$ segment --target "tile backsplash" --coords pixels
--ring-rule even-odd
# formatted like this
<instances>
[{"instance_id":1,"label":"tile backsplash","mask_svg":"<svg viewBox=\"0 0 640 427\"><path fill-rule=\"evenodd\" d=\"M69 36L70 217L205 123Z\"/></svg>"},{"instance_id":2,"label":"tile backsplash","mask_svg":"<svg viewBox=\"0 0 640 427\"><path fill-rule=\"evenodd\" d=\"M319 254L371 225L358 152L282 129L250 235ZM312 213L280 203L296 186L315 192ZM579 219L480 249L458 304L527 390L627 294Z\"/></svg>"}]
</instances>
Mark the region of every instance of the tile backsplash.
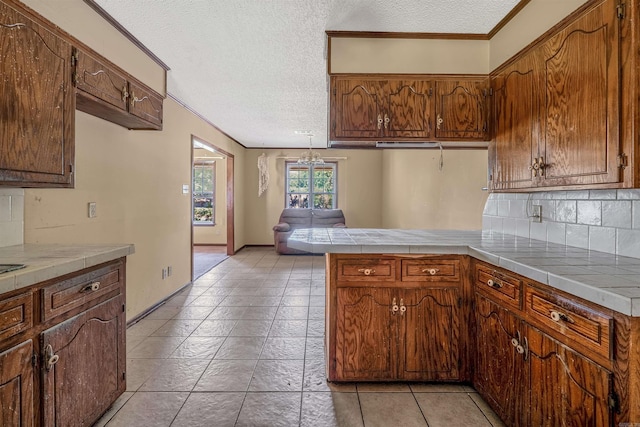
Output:
<instances>
[{"instance_id":1,"label":"tile backsplash","mask_svg":"<svg viewBox=\"0 0 640 427\"><path fill-rule=\"evenodd\" d=\"M4 189L0 188L0 247L24 244L24 189Z\"/></svg>"},{"instance_id":2,"label":"tile backsplash","mask_svg":"<svg viewBox=\"0 0 640 427\"><path fill-rule=\"evenodd\" d=\"M483 211L483 229L577 247L626 256L640 258L640 189L606 190L560 191L533 193L491 193ZM534 222L532 216L534 205L540 205L542 210L542 223Z\"/></svg>"}]
</instances>

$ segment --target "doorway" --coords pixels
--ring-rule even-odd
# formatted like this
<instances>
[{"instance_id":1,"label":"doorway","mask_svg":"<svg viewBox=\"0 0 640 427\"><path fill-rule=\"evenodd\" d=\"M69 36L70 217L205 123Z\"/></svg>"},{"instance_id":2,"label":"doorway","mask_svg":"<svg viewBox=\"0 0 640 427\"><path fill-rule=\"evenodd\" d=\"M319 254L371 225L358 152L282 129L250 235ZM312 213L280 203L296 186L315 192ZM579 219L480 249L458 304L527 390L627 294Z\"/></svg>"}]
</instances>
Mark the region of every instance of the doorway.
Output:
<instances>
[{"instance_id":1,"label":"doorway","mask_svg":"<svg viewBox=\"0 0 640 427\"><path fill-rule=\"evenodd\" d=\"M191 187L191 276L193 280L205 273L227 257L234 254L234 215L233 204L234 196L233 173L234 160L233 155L199 138L192 136Z\"/></svg>"}]
</instances>

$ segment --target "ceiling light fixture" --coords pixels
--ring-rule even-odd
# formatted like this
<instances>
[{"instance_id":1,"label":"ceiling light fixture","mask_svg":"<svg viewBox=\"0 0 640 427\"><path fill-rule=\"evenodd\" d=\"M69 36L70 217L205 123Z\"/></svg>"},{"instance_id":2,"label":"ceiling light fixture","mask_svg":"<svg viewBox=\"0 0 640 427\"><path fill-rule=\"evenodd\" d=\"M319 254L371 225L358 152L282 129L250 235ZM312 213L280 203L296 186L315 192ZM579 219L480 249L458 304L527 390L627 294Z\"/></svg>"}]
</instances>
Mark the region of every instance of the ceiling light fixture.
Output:
<instances>
[{"instance_id":1,"label":"ceiling light fixture","mask_svg":"<svg viewBox=\"0 0 640 427\"><path fill-rule=\"evenodd\" d=\"M306 135L309 137L309 150L303 152L300 156L297 161L298 164L309 165L321 165L325 163L323 159L321 158L319 153L312 150L312 145L311 141L313 136L314 135L310 133Z\"/></svg>"}]
</instances>

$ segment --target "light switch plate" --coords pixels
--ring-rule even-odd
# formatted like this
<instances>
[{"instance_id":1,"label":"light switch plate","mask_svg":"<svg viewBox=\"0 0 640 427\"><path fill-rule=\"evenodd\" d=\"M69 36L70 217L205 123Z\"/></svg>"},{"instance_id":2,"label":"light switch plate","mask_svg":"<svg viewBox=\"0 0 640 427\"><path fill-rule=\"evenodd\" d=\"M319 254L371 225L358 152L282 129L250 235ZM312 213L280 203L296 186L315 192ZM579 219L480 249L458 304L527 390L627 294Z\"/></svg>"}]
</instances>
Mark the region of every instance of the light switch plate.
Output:
<instances>
[{"instance_id":1,"label":"light switch plate","mask_svg":"<svg viewBox=\"0 0 640 427\"><path fill-rule=\"evenodd\" d=\"M88 205L88 217L91 218L95 218L97 215L97 209L96 202L89 202Z\"/></svg>"},{"instance_id":2,"label":"light switch plate","mask_svg":"<svg viewBox=\"0 0 640 427\"><path fill-rule=\"evenodd\" d=\"M531 218L532 222L538 222L538 223L542 222L542 216L541 205L533 205L533 212Z\"/></svg>"},{"instance_id":3,"label":"light switch plate","mask_svg":"<svg viewBox=\"0 0 640 427\"><path fill-rule=\"evenodd\" d=\"M182 194L188 194L189 192L189 185L187 184L183 184L182 187Z\"/></svg>"}]
</instances>

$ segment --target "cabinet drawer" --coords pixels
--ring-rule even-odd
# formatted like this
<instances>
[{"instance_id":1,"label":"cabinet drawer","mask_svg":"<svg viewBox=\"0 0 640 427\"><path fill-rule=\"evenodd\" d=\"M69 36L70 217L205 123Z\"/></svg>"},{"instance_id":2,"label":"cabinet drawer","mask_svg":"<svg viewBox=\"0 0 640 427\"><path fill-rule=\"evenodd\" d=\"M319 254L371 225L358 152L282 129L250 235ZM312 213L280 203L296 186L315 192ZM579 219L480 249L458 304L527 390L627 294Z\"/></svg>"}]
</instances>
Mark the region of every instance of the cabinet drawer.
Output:
<instances>
[{"instance_id":1,"label":"cabinet drawer","mask_svg":"<svg viewBox=\"0 0 640 427\"><path fill-rule=\"evenodd\" d=\"M121 275L120 263L111 265L73 277L42 289L43 313L43 322L74 309L92 301L98 302L99 299L103 300L109 297L115 296L121 292L121 284L124 279Z\"/></svg>"},{"instance_id":2,"label":"cabinet drawer","mask_svg":"<svg viewBox=\"0 0 640 427\"><path fill-rule=\"evenodd\" d=\"M501 270L495 269L488 266L480 265L476 265L475 272L475 281L476 289L485 294L516 309L520 309L521 297L522 281L516 277L510 275Z\"/></svg>"},{"instance_id":3,"label":"cabinet drawer","mask_svg":"<svg viewBox=\"0 0 640 427\"><path fill-rule=\"evenodd\" d=\"M430 282L460 282L460 260L415 260L403 259L401 262L401 281L407 281Z\"/></svg>"},{"instance_id":4,"label":"cabinet drawer","mask_svg":"<svg viewBox=\"0 0 640 427\"><path fill-rule=\"evenodd\" d=\"M358 282L362 281L373 282L392 282L396 280L395 265L395 260L391 259L361 258L363 259L337 259L337 280L341 281Z\"/></svg>"},{"instance_id":5,"label":"cabinet drawer","mask_svg":"<svg viewBox=\"0 0 640 427\"><path fill-rule=\"evenodd\" d=\"M28 291L0 302L0 342L10 338L22 332L31 328L33 324L33 303L32 292Z\"/></svg>"},{"instance_id":6,"label":"cabinet drawer","mask_svg":"<svg viewBox=\"0 0 640 427\"><path fill-rule=\"evenodd\" d=\"M572 346L576 344L585 347L590 352L595 352L607 358L611 358L611 336L613 332L613 317L576 302L543 291L528 285L526 292L526 304L525 311L530 317L530 321L538 323L542 326L556 332L558 340L570 342Z\"/></svg>"}]
</instances>

